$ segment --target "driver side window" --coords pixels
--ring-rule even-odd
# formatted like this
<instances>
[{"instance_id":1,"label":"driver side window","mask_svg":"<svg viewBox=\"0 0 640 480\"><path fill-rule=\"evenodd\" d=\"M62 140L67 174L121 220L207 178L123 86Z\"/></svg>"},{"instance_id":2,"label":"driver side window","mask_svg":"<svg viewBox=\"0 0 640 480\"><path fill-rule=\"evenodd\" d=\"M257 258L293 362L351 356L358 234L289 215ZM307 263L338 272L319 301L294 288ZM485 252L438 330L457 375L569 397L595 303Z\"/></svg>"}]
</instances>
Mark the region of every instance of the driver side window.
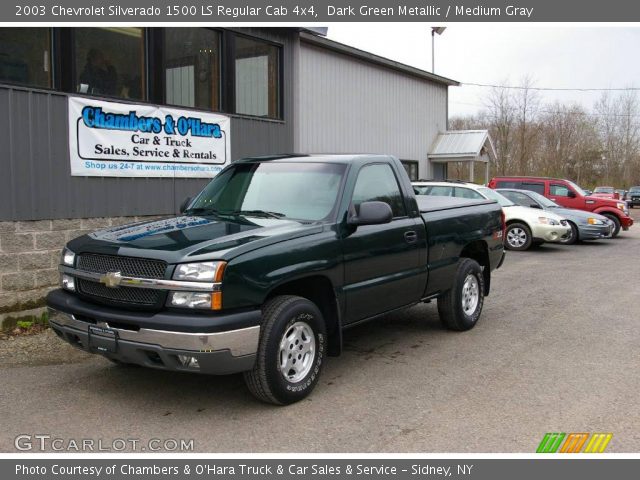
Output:
<instances>
[{"instance_id":1,"label":"driver side window","mask_svg":"<svg viewBox=\"0 0 640 480\"><path fill-rule=\"evenodd\" d=\"M551 186L550 184L550 195L565 197L569 197L569 190L566 186L560 185L556 185L552 184Z\"/></svg>"},{"instance_id":2,"label":"driver side window","mask_svg":"<svg viewBox=\"0 0 640 480\"><path fill-rule=\"evenodd\" d=\"M394 173L391 167L385 164L374 164L365 166L360 171L355 186L352 198L352 203L358 210L361 203L369 201L381 201L389 204L392 210L394 218L406 216L406 211L403 199Z\"/></svg>"}]
</instances>

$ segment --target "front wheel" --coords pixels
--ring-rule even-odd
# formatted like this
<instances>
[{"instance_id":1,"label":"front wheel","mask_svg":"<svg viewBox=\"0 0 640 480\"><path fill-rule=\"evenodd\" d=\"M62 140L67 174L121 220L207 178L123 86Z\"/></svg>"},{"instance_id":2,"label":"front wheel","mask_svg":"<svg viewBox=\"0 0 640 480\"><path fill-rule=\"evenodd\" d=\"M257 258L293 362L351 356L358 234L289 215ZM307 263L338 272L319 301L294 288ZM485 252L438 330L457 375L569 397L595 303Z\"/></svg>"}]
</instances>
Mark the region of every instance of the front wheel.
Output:
<instances>
[{"instance_id":1,"label":"front wheel","mask_svg":"<svg viewBox=\"0 0 640 480\"><path fill-rule=\"evenodd\" d=\"M482 269L476 261L465 257L458 265L452 287L443 296L439 298L437 303L440 319L444 326L450 330L463 331L471 329L476 325L482 310L484 299L484 279Z\"/></svg>"},{"instance_id":2,"label":"front wheel","mask_svg":"<svg viewBox=\"0 0 640 480\"><path fill-rule=\"evenodd\" d=\"M616 238L619 233L621 228L621 224L618 218L615 214L609 213L603 213L602 215L604 216L610 220L614 223L614 229L612 233L611 238Z\"/></svg>"},{"instance_id":3,"label":"front wheel","mask_svg":"<svg viewBox=\"0 0 640 480\"><path fill-rule=\"evenodd\" d=\"M576 225L571 222L567 222L571 228L571 229L567 237L560 241L561 244L570 245L572 245L576 243L579 239L579 233L577 228Z\"/></svg>"},{"instance_id":4,"label":"front wheel","mask_svg":"<svg viewBox=\"0 0 640 480\"><path fill-rule=\"evenodd\" d=\"M512 223L507 226L506 232L505 247L510 250L521 251L529 249L532 243L532 236L531 231L528 226L522 223Z\"/></svg>"},{"instance_id":5,"label":"front wheel","mask_svg":"<svg viewBox=\"0 0 640 480\"><path fill-rule=\"evenodd\" d=\"M266 303L263 309L263 320L256 361L253 369L244 374L245 381L252 394L262 401L278 405L287 405L301 400L311 393L318 380L326 353L326 327L321 313L314 303L304 298L290 295L276 296Z\"/></svg>"}]
</instances>

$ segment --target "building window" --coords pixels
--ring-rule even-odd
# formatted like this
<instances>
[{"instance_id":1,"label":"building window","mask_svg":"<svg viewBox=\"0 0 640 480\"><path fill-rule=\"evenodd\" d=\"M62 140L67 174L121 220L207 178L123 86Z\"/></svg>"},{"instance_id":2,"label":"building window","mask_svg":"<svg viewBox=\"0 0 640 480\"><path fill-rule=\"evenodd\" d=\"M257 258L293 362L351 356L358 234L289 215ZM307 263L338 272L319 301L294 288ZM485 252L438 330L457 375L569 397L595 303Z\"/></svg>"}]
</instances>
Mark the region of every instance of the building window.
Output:
<instances>
[{"instance_id":1,"label":"building window","mask_svg":"<svg viewBox=\"0 0 640 480\"><path fill-rule=\"evenodd\" d=\"M238 35L235 39L235 113L274 118L280 118L280 97L279 93L280 85L280 48L268 43Z\"/></svg>"},{"instance_id":2,"label":"building window","mask_svg":"<svg viewBox=\"0 0 640 480\"><path fill-rule=\"evenodd\" d=\"M144 32L143 28L119 27L107 28L80 28L74 29L74 54L75 90L79 93L139 100L144 100L146 96L145 89L145 45Z\"/></svg>"},{"instance_id":3,"label":"building window","mask_svg":"<svg viewBox=\"0 0 640 480\"><path fill-rule=\"evenodd\" d=\"M169 104L218 111L220 106L220 35L217 31L201 28L165 28L164 33L164 54L163 63L165 87L165 102Z\"/></svg>"},{"instance_id":4,"label":"building window","mask_svg":"<svg viewBox=\"0 0 640 480\"><path fill-rule=\"evenodd\" d=\"M418 162L410 161L402 161L402 165L403 165L411 181L415 181L418 180Z\"/></svg>"},{"instance_id":5,"label":"building window","mask_svg":"<svg viewBox=\"0 0 640 480\"><path fill-rule=\"evenodd\" d=\"M50 88L52 84L51 59L51 31L47 28L0 28L0 81L36 87Z\"/></svg>"}]
</instances>

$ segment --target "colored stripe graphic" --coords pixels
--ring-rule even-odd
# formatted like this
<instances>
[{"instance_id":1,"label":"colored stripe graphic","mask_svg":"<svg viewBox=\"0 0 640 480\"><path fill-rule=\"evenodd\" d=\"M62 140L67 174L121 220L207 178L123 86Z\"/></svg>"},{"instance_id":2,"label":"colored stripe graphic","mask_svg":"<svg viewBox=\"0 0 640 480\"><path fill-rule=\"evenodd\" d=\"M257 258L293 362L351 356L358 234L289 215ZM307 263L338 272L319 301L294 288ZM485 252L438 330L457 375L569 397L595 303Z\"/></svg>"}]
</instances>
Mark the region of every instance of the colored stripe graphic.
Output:
<instances>
[{"instance_id":1,"label":"colored stripe graphic","mask_svg":"<svg viewBox=\"0 0 640 480\"><path fill-rule=\"evenodd\" d=\"M603 453L606 449L613 436L613 433L594 433L589 440L590 433L581 432L567 433L546 433L543 438L538 447L535 453L581 453ZM586 448L582 449L586 442Z\"/></svg>"},{"instance_id":2,"label":"colored stripe graphic","mask_svg":"<svg viewBox=\"0 0 640 480\"><path fill-rule=\"evenodd\" d=\"M594 433L586 447L583 453L603 453L605 450L613 435L612 433Z\"/></svg>"},{"instance_id":3,"label":"colored stripe graphic","mask_svg":"<svg viewBox=\"0 0 640 480\"><path fill-rule=\"evenodd\" d=\"M559 453L578 453L581 451L582 447L586 441L589 437L589 433L570 433L567 437Z\"/></svg>"},{"instance_id":4,"label":"colored stripe graphic","mask_svg":"<svg viewBox=\"0 0 640 480\"><path fill-rule=\"evenodd\" d=\"M566 434L564 433L546 433L543 439L537 449L535 453L555 453L559 447Z\"/></svg>"}]
</instances>

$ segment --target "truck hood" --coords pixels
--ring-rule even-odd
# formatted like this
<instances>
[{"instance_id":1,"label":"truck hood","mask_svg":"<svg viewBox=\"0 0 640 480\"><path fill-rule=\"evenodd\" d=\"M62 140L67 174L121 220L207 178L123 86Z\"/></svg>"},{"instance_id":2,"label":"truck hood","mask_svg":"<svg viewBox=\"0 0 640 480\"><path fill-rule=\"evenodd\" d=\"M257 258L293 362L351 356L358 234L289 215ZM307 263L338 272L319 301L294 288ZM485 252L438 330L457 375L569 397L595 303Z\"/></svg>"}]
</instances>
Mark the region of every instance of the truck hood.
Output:
<instances>
[{"instance_id":1,"label":"truck hood","mask_svg":"<svg viewBox=\"0 0 640 480\"><path fill-rule=\"evenodd\" d=\"M587 204L594 204L598 206L610 206L617 209L617 204L623 202L620 200L593 195L591 195L584 197Z\"/></svg>"},{"instance_id":2,"label":"truck hood","mask_svg":"<svg viewBox=\"0 0 640 480\"><path fill-rule=\"evenodd\" d=\"M228 217L184 215L181 216L117 226L90 233L69 242L68 247L77 254L90 253L141 257L159 259L172 263L215 259L228 260L246 252L275 243L321 232L324 226L317 224L304 224L297 221L287 219L244 217L245 216Z\"/></svg>"}]
</instances>

